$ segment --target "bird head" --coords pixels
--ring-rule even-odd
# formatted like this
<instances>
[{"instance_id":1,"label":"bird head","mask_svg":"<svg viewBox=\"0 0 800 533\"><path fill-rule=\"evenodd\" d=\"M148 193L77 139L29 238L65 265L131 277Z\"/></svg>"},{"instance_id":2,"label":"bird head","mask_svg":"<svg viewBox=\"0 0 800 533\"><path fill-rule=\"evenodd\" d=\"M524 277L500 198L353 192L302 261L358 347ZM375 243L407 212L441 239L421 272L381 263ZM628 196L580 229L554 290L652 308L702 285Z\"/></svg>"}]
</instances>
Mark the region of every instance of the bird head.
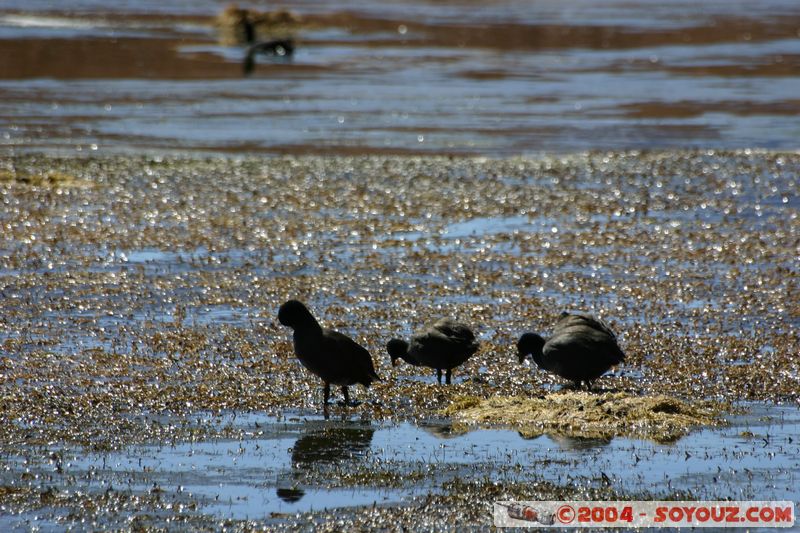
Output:
<instances>
[{"instance_id":1,"label":"bird head","mask_svg":"<svg viewBox=\"0 0 800 533\"><path fill-rule=\"evenodd\" d=\"M397 366L398 363L397 360L406 356L409 346L407 342L401 339L394 338L389 341L386 346L388 354L390 355L392 366Z\"/></svg>"},{"instance_id":2,"label":"bird head","mask_svg":"<svg viewBox=\"0 0 800 533\"><path fill-rule=\"evenodd\" d=\"M524 333L517 343L517 347L519 363L522 364L528 355L530 355L536 358L541 356L543 347L546 341L539 335L535 333Z\"/></svg>"},{"instance_id":3,"label":"bird head","mask_svg":"<svg viewBox=\"0 0 800 533\"><path fill-rule=\"evenodd\" d=\"M295 329L299 326L316 324L316 321L306 306L301 302L297 300L289 300L280 307L278 314L278 319L281 324Z\"/></svg>"}]
</instances>

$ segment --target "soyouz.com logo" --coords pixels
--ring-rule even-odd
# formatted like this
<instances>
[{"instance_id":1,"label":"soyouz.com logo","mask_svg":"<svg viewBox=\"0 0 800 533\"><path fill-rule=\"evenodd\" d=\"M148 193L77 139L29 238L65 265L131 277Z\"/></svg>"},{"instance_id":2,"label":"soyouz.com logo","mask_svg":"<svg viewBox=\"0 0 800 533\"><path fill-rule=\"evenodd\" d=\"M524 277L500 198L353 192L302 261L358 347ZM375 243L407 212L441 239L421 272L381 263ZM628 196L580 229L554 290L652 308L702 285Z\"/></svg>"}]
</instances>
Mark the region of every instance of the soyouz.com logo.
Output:
<instances>
[{"instance_id":1,"label":"soyouz.com logo","mask_svg":"<svg viewBox=\"0 0 800 533\"><path fill-rule=\"evenodd\" d=\"M787 501L572 501L503 501L494 503L494 524L498 527L556 527L561 528L602 527L761 527L787 528L795 525L794 502Z\"/></svg>"}]
</instances>

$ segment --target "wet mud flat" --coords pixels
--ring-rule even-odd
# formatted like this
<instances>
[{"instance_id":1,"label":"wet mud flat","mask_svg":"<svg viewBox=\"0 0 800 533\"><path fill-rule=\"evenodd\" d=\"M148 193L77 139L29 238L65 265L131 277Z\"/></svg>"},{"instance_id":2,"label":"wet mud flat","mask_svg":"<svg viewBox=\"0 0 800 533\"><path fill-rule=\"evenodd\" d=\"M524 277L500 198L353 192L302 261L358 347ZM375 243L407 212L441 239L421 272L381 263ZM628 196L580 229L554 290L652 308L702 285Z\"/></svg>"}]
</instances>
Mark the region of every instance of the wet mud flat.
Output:
<instances>
[{"instance_id":1,"label":"wet mud flat","mask_svg":"<svg viewBox=\"0 0 800 533\"><path fill-rule=\"evenodd\" d=\"M188 158L117 157L63 158L29 155L0 159L0 450L0 501L6 526L165 527L176 524L204 527L329 527L489 525L491 501L502 499L606 499L637 497L800 499L794 481L798 474L797 407L800 390L798 279L800 156L791 153L690 151L597 153L527 159L418 157ZM514 343L523 330L547 333L562 309L579 309L603 316L618 331L628 362L599 381L600 393L710 401L727 407L722 424L694 429L678 440L657 441L629 436L518 433L508 421L486 429L459 426L444 414L460 398L550 398L563 393L559 379L517 364ZM363 403L350 409L334 405L322 417L322 387L292 357L291 334L275 320L279 304L292 297L305 300L324 324L348 333L370 349L383 381L350 392ZM483 346L455 375L453 386L436 386L433 371L389 364L383 346L390 337L408 334L446 313L474 325Z\"/></svg>"}]
</instances>

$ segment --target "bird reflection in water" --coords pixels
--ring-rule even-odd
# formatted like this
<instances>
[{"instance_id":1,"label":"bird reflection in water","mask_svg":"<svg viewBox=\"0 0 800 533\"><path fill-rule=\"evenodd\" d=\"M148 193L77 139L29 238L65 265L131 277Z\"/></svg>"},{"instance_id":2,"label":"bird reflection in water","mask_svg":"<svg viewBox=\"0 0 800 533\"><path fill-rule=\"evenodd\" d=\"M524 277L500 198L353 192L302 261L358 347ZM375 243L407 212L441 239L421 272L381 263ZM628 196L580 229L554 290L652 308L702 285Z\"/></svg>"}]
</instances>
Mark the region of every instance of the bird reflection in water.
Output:
<instances>
[{"instance_id":1,"label":"bird reflection in water","mask_svg":"<svg viewBox=\"0 0 800 533\"><path fill-rule=\"evenodd\" d=\"M417 426L427 433L441 439L447 439L456 438L462 436L468 432L468 427L464 425L454 427L451 422L435 421L420 421Z\"/></svg>"},{"instance_id":2,"label":"bird reflection in water","mask_svg":"<svg viewBox=\"0 0 800 533\"><path fill-rule=\"evenodd\" d=\"M297 488L277 488L276 491L277 496L283 501L289 503L295 503L302 499L305 494L304 490Z\"/></svg>"},{"instance_id":3,"label":"bird reflection in water","mask_svg":"<svg viewBox=\"0 0 800 533\"><path fill-rule=\"evenodd\" d=\"M602 437L598 436L594 437L577 436L556 434L547 434L547 437L556 444L561 450L568 451L574 451L589 450L608 446L612 441L612 437ZM525 440L537 439L543 435L528 436L518 433Z\"/></svg>"},{"instance_id":4,"label":"bird reflection in water","mask_svg":"<svg viewBox=\"0 0 800 533\"><path fill-rule=\"evenodd\" d=\"M291 450L291 472L283 479L278 481L277 496L283 501L289 503L295 503L304 497L305 491L297 486L303 472L319 465L336 464L349 460L359 460L370 447L375 430L368 421L359 423L312 426L301 436L297 440Z\"/></svg>"},{"instance_id":5,"label":"bird reflection in water","mask_svg":"<svg viewBox=\"0 0 800 533\"><path fill-rule=\"evenodd\" d=\"M251 75L255 67L255 59L257 55L268 56L275 58L287 60L291 59L294 53L294 41L291 39L277 39L254 44L248 48L243 63L243 72L245 76Z\"/></svg>"}]
</instances>

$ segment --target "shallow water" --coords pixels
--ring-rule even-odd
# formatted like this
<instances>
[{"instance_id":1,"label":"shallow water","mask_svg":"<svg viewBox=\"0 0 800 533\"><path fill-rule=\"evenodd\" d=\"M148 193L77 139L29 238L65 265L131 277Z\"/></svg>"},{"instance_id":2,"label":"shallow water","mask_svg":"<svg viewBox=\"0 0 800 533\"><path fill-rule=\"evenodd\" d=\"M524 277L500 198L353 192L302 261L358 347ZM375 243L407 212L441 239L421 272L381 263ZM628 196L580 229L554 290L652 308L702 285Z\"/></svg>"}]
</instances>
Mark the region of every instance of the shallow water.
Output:
<instances>
[{"instance_id":1,"label":"shallow water","mask_svg":"<svg viewBox=\"0 0 800 533\"><path fill-rule=\"evenodd\" d=\"M440 153L501 155L611 148L699 147L796 149L800 106L797 96L800 49L800 6L792 0L687 2L683 0L531 2L508 0L489 3L410 0L377 3L357 0L343 2L301 1L290 6L309 23L295 32L298 45L293 60L259 58L253 76L242 77L243 45L221 44L212 21L227 2L107 2L76 0L60 3L2 0L0 10L0 145L7 150L43 150L65 152L185 151L283 153Z\"/></svg>"},{"instance_id":2,"label":"shallow water","mask_svg":"<svg viewBox=\"0 0 800 533\"><path fill-rule=\"evenodd\" d=\"M677 491L699 499L800 500L797 480L800 475L800 412L797 408L747 404L747 414L732 416L728 427L701 429L670 445L631 439L577 439L548 434L528 441L511 430L475 430L456 434L447 420L428 420L418 425L342 418L327 420L315 415L285 413L281 418L255 414L209 418L202 423L235 426L250 435L242 439L139 446L113 453L99 453L61 446L37 447L5 456L0 481L4 486L26 486L42 491L100 494L110 491L132 494L160 494L163 501L173 501L176 512L205 514L220 519L276 519L287 514L338 507L400 503L414 496L438 491L443 482L464 476L502 482L549 481L560 485L587 486L609 485L625 494L669 494ZM34 520L29 512L0 517L1 528L58 523L61 509L44 507ZM404 482L388 481L387 470L400 475Z\"/></svg>"}]
</instances>

